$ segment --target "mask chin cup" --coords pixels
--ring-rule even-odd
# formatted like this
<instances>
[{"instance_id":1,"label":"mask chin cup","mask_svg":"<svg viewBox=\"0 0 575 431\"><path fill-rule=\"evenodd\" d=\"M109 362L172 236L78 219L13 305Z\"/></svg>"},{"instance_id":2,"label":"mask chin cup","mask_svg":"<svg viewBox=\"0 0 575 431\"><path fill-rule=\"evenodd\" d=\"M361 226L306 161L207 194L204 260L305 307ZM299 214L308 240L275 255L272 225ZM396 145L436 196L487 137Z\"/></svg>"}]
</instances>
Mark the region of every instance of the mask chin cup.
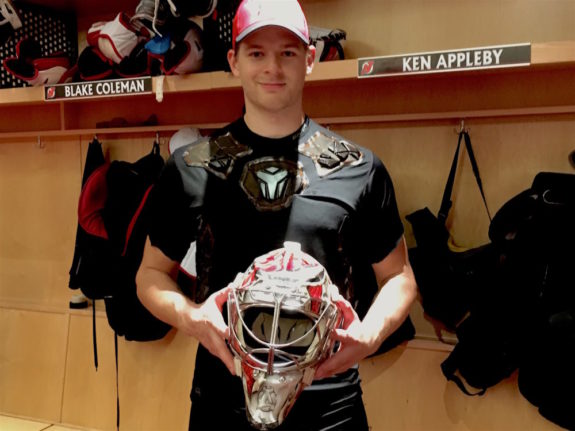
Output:
<instances>
[{"instance_id":1,"label":"mask chin cup","mask_svg":"<svg viewBox=\"0 0 575 431\"><path fill-rule=\"evenodd\" d=\"M262 430L273 429L281 425L294 405L301 392L307 385L304 381L309 373L306 369L270 374L257 368L253 368L243 363L241 376L244 390L247 419L254 428Z\"/></svg>"}]
</instances>

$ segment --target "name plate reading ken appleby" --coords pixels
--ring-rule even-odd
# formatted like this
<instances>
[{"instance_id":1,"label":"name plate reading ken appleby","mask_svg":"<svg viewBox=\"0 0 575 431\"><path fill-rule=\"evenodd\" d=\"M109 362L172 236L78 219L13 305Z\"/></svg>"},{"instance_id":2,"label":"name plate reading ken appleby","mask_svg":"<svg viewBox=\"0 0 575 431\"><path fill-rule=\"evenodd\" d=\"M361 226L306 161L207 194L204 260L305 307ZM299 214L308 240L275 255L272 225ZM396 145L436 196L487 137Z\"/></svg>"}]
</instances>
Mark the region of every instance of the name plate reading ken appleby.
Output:
<instances>
[{"instance_id":1,"label":"name plate reading ken appleby","mask_svg":"<svg viewBox=\"0 0 575 431\"><path fill-rule=\"evenodd\" d=\"M52 85L46 85L44 91L45 100L50 101L66 99L78 99L102 97L110 97L152 93L152 81L151 77L143 77L139 78L134 78L98 81L75 83Z\"/></svg>"},{"instance_id":2,"label":"name plate reading ken appleby","mask_svg":"<svg viewBox=\"0 0 575 431\"><path fill-rule=\"evenodd\" d=\"M358 77L361 78L417 74L449 72L455 71L527 66L531 64L531 43L510 45L473 48L445 51L365 58L358 59Z\"/></svg>"}]
</instances>

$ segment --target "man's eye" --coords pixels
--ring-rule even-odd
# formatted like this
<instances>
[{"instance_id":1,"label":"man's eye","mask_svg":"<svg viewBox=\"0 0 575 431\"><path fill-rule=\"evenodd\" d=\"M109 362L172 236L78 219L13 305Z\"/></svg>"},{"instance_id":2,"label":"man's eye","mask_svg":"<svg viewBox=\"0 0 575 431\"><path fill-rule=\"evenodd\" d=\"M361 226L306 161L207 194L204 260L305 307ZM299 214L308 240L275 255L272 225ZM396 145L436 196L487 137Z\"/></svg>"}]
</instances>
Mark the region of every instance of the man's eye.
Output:
<instances>
[{"instance_id":1,"label":"man's eye","mask_svg":"<svg viewBox=\"0 0 575 431\"><path fill-rule=\"evenodd\" d=\"M259 51L253 51L249 53L250 56L255 58L259 58L259 57L263 56L263 53Z\"/></svg>"},{"instance_id":2,"label":"man's eye","mask_svg":"<svg viewBox=\"0 0 575 431\"><path fill-rule=\"evenodd\" d=\"M284 56L291 57L295 56L296 54L296 52L292 51L284 51Z\"/></svg>"}]
</instances>

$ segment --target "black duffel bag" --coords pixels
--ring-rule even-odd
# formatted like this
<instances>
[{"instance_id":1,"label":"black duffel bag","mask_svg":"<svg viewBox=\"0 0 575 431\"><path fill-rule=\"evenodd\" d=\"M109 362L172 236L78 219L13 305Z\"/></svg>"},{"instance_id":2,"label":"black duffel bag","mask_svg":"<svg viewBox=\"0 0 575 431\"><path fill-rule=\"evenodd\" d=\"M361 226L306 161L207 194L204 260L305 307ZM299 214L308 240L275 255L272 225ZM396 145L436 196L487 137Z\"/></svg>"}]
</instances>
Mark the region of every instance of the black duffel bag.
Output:
<instances>
[{"instance_id":1,"label":"black duffel bag","mask_svg":"<svg viewBox=\"0 0 575 431\"><path fill-rule=\"evenodd\" d=\"M538 407L543 416L560 425L572 429L574 422L572 418L575 349L575 291L572 287L572 269L575 258L575 175L541 172L535 178L532 186L507 201L495 214L489 228L489 237L497 258L491 269L491 278L485 281L473 299L469 315L456 329L458 343L440 367L447 379L454 382L466 395L482 395L487 389L508 377L519 367L519 389L528 400Z\"/></svg>"},{"instance_id":2,"label":"black duffel bag","mask_svg":"<svg viewBox=\"0 0 575 431\"><path fill-rule=\"evenodd\" d=\"M471 164L489 219L491 220L477 164L468 132L464 130L459 133L457 146L444 192L440 209L437 217L426 207L406 216L412 227L417 246L410 248L409 255L421 297L423 309L427 315L443 323L448 330L454 331L457 325L470 309L472 297L490 275L495 264L496 255L491 243L460 252L452 251L448 245L450 234L446 226L446 222L452 203L451 198L462 140L464 141Z\"/></svg>"}]
</instances>

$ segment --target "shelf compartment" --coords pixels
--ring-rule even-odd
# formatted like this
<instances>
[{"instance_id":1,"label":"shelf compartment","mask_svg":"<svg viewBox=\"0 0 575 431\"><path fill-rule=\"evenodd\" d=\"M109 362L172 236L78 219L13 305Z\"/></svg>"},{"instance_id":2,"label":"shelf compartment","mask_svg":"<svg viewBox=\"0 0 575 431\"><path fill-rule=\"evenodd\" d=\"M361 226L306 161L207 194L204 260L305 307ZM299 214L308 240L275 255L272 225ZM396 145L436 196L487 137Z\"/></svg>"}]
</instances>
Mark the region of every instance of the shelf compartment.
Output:
<instances>
[{"instance_id":1,"label":"shelf compartment","mask_svg":"<svg viewBox=\"0 0 575 431\"><path fill-rule=\"evenodd\" d=\"M320 121L332 123L343 122L362 122L411 121L469 117L489 117L565 113L575 113L575 84L572 67L540 67L499 71L480 71L412 76L409 80L402 77L393 77L359 80L342 80L328 92L324 86L307 86L305 94L306 112Z\"/></svg>"},{"instance_id":2,"label":"shelf compartment","mask_svg":"<svg viewBox=\"0 0 575 431\"><path fill-rule=\"evenodd\" d=\"M532 65L524 67L387 77L357 79L357 60L351 59L316 64L314 72L308 77L304 94L304 106L307 113L322 123L346 123L431 120L460 118L566 114L575 114L575 40L532 44ZM181 125L212 128L225 124L242 114L243 100L240 81L227 72L220 71L177 76L153 77L153 91L161 84L163 100L160 104L156 99L156 94L45 102L42 87L0 90L0 139L34 135L38 132L67 135L91 133L97 128L97 123L119 117L125 118L128 124L127 128L114 128L119 134L150 130L149 126L131 126L155 114L158 121L157 130L174 130Z\"/></svg>"},{"instance_id":3,"label":"shelf compartment","mask_svg":"<svg viewBox=\"0 0 575 431\"><path fill-rule=\"evenodd\" d=\"M61 106L58 102L50 105L44 104L33 104L5 105L0 107L0 136L7 134L22 132L61 131L62 128Z\"/></svg>"}]
</instances>

